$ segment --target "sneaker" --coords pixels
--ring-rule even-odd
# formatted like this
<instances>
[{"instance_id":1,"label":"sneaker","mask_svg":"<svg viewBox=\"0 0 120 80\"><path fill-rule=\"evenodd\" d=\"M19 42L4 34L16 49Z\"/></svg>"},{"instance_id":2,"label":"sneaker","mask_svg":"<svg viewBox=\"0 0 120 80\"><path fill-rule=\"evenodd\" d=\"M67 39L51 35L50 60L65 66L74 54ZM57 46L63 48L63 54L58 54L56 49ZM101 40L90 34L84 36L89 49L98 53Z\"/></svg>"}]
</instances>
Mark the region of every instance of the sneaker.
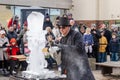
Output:
<instances>
[{"instance_id":1,"label":"sneaker","mask_svg":"<svg viewBox=\"0 0 120 80\"><path fill-rule=\"evenodd\" d=\"M0 74L4 75L2 74L4 74L4 70L2 69L0 69Z\"/></svg>"},{"instance_id":2,"label":"sneaker","mask_svg":"<svg viewBox=\"0 0 120 80\"><path fill-rule=\"evenodd\" d=\"M58 71L62 72L61 71L61 67L58 67Z\"/></svg>"},{"instance_id":3,"label":"sneaker","mask_svg":"<svg viewBox=\"0 0 120 80\"><path fill-rule=\"evenodd\" d=\"M64 74L63 73L60 77L62 78L66 78L67 76Z\"/></svg>"},{"instance_id":4,"label":"sneaker","mask_svg":"<svg viewBox=\"0 0 120 80\"><path fill-rule=\"evenodd\" d=\"M9 77L10 73L6 70L4 72L4 76Z\"/></svg>"},{"instance_id":5,"label":"sneaker","mask_svg":"<svg viewBox=\"0 0 120 80\"><path fill-rule=\"evenodd\" d=\"M5 69L3 70L5 74L9 74L9 72Z\"/></svg>"},{"instance_id":6,"label":"sneaker","mask_svg":"<svg viewBox=\"0 0 120 80\"><path fill-rule=\"evenodd\" d=\"M12 71L12 74L16 74L16 72L14 71Z\"/></svg>"}]
</instances>

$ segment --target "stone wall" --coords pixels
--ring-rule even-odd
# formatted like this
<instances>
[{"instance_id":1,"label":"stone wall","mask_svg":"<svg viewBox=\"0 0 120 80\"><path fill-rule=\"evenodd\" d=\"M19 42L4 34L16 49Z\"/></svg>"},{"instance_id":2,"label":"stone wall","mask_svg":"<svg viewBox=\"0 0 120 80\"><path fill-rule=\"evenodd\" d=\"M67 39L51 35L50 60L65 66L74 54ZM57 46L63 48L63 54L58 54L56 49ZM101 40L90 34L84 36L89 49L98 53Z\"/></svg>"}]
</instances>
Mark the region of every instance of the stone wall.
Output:
<instances>
[{"instance_id":1,"label":"stone wall","mask_svg":"<svg viewBox=\"0 0 120 80\"><path fill-rule=\"evenodd\" d=\"M0 5L0 22L5 28L7 25L7 23L12 16L12 11L11 10L6 8L6 6L4 6Z\"/></svg>"}]
</instances>

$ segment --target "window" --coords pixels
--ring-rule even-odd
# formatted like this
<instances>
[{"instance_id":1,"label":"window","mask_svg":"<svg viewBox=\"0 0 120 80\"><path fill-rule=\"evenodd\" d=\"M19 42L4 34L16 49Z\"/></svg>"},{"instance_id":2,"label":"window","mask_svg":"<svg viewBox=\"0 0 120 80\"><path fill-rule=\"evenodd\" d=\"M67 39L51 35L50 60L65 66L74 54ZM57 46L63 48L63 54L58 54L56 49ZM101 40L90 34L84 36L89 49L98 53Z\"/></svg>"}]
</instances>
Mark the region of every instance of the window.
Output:
<instances>
[{"instance_id":1,"label":"window","mask_svg":"<svg viewBox=\"0 0 120 80\"><path fill-rule=\"evenodd\" d=\"M109 21L104 21L104 23L108 29L109 26Z\"/></svg>"},{"instance_id":2,"label":"window","mask_svg":"<svg viewBox=\"0 0 120 80\"><path fill-rule=\"evenodd\" d=\"M120 20L116 20L115 23L118 27L119 32L120 30Z\"/></svg>"}]
</instances>

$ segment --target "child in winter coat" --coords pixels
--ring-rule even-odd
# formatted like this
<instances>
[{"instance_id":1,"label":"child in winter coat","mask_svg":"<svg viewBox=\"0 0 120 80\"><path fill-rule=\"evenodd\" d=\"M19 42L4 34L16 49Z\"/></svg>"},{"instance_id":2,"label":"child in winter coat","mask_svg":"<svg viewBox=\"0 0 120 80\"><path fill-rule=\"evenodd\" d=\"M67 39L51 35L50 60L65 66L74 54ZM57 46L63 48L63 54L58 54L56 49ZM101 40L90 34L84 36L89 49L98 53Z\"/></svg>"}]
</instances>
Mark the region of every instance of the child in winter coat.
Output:
<instances>
[{"instance_id":1,"label":"child in winter coat","mask_svg":"<svg viewBox=\"0 0 120 80\"><path fill-rule=\"evenodd\" d=\"M99 51L98 58L98 62L105 62L106 60L106 54L107 56L106 52L106 48L108 43L106 37L104 35L104 31L101 31L101 38L99 40Z\"/></svg>"},{"instance_id":2,"label":"child in winter coat","mask_svg":"<svg viewBox=\"0 0 120 80\"><path fill-rule=\"evenodd\" d=\"M47 41L48 39L46 46L44 46L48 49L48 53L45 54L45 59L47 60L48 64L47 68L51 69L52 67L53 69L53 63L57 63L56 62L53 58L53 53L51 51L53 50L49 51L49 49L53 49L51 48L54 44L54 42L52 38L52 35L48 35L50 36L47 36Z\"/></svg>"},{"instance_id":3,"label":"child in winter coat","mask_svg":"<svg viewBox=\"0 0 120 80\"><path fill-rule=\"evenodd\" d=\"M17 59L15 58L11 58L10 56L14 56L19 54L20 50L17 44L17 42L15 38L11 38L10 43L10 44L7 50L9 57L10 65L10 74L12 75L16 73L15 70L15 66L17 62Z\"/></svg>"},{"instance_id":4,"label":"child in winter coat","mask_svg":"<svg viewBox=\"0 0 120 80\"><path fill-rule=\"evenodd\" d=\"M118 61L118 57L119 47L119 41L117 37L117 34L115 33L112 34L112 39L111 39L109 44L109 48L111 55L111 61Z\"/></svg>"},{"instance_id":5,"label":"child in winter coat","mask_svg":"<svg viewBox=\"0 0 120 80\"><path fill-rule=\"evenodd\" d=\"M85 46L86 53L88 54L88 57L92 57L92 47L94 43L92 34L91 33L91 29L89 28L87 28L86 31L83 36L83 39Z\"/></svg>"}]
</instances>

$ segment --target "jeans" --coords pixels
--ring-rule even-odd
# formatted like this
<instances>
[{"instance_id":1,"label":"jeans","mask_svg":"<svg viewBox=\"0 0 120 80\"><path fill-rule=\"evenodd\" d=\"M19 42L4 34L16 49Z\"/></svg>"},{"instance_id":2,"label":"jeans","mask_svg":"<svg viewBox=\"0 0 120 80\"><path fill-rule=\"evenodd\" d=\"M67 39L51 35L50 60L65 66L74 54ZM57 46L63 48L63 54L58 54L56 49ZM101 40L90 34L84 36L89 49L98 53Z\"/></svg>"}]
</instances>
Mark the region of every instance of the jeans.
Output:
<instances>
[{"instance_id":1,"label":"jeans","mask_svg":"<svg viewBox=\"0 0 120 80\"><path fill-rule=\"evenodd\" d=\"M107 54L104 52L99 52L98 55L98 62L106 62Z\"/></svg>"},{"instance_id":2,"label":"jeans","mask_svg":"<svg viewBox=\"0 0 120 80\"><path fill-rule=\"evenodd\" d=\"M47 68L48 67L49 68L53 68L53 63L57 63L56 62L51 56L48 58L44 58L47 60L48 64Z\"/></svg>"},{"instance_id":3,"label":"jeans","mask_svg":"<svg viewBox=\"0 0 120 80\"><path fill-rule=\"evenodd\" d=\"M118 61L118 53L115 53L111 52L111 61Z\"/></svg>"}]
</instances>

